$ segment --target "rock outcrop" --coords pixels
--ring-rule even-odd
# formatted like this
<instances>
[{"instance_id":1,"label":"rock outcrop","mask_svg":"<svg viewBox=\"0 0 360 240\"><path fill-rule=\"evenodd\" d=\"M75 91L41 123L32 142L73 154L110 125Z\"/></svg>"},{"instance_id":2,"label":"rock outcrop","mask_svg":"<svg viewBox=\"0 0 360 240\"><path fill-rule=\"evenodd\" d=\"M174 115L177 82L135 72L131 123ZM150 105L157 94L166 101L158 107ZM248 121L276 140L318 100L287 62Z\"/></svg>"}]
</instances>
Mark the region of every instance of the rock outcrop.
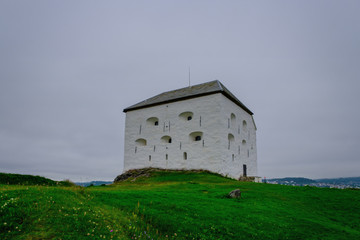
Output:
<instances>
[{"instance_id":1,"label":"rock outcrop","mask_svg":"<svg viewBox=\"0 0 360 240\"><path fill-rule=\"evenodd\" d=\"M236 198L240 199L241 197L241 193L240 189L236 189L232 191L231 191L228 196L231 198Z\"/></svg>"}]
</instances>

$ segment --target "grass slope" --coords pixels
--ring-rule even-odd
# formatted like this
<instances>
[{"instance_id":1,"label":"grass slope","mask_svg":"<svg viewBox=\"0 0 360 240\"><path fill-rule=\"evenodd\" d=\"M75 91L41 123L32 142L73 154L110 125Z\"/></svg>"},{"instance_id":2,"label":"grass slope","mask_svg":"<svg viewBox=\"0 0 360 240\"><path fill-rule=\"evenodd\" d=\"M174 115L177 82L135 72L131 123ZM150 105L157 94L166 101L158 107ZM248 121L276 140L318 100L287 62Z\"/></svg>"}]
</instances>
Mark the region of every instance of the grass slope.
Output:
<instances>
[{"instance_id":1,"label":"grass slope","mask_svg":"<svg viewBox=\"0 0 360 240\"><path fill-rule=\"evenodd\" d=\"M67 181L54 181L50 179L43 177L39 176L27 175L18 174L0 173L0 184L15 185L31 185L52 186L69 186L73 185L71 182Z\"/></svg>"},{"instance_id":2,"label":"grass slope","mask_svg":"<svg viewBox=\"0 0 360 240\"><path fill-rule=\"evenodd\" d=\"M185 172L153 172L150 177L140 177L108 186L82 188L80 187L18 186L0 185L0 239L169 239L360 239L360 191L353 190L325 189L309 187L296 187L235 181L214 174ZM226 198L226 194L236 188L241 188L243 198L239 200Z\"/></svg>"}]
</instances>

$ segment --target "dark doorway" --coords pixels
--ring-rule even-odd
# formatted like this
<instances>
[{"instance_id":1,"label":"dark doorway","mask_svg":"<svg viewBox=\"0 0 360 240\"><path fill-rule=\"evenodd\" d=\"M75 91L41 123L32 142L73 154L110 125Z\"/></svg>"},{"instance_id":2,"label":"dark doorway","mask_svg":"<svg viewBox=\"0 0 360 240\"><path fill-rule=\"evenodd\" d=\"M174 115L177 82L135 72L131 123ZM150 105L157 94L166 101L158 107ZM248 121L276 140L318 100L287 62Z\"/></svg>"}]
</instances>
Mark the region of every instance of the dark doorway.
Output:
<instances>
[{"instance_id":1,"label":"dark doorway","mask_svg":"<svg viewBox=\"0 0 360 240\"><path fill-rule=\"evenodd\" d=\"M243 164L243 176L246 177L247 175L247 168L246 164Z\"/></svg>"}]
</instances>

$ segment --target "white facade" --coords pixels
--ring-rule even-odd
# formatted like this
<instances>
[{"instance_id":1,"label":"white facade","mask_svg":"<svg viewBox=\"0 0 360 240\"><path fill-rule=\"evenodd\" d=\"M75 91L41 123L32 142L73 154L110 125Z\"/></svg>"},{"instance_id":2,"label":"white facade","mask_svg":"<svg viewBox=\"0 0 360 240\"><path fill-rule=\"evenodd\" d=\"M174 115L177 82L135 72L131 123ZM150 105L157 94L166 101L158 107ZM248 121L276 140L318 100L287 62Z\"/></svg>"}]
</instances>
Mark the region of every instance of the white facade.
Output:
<instances>
[{"instance_id":1,"label":"white facade","mask_svg":"<svg viewBox=\"0 0 360 240\"><path fill-rule=\"evenodd\" d=\"M221 93L216 93L207 95L169 102L133 110L126 111L125 138L124 171L141 168L149 167L169 169L204 169L237 179L242 176L257 176L256 127L252 115Z\"/></svg>"}]
</instances>

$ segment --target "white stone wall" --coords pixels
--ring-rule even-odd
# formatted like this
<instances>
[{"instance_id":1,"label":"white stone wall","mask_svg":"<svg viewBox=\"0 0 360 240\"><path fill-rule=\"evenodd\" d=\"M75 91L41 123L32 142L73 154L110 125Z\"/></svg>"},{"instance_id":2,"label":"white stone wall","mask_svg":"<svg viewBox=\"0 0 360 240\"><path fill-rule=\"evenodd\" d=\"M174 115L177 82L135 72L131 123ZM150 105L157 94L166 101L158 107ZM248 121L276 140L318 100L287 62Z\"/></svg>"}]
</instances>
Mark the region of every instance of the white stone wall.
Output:
<instances>
[{"instance_id":1,"label":"white stone wall","mask_svg":"<svg viewBox=\"0 0 360 240\"><path fill-rule=\"evenodd\" d=\"M223 95L219 93L206 96L130 111L126 112L124 171L131 169L149 167L172 169L204 169L219 173L234 178L238 178L243 175L243 164L247 164L247 176L257 176L256 149L256 139L255 128L251 116ZM228 137L229 132L235 137L228 147L229 142ZM243 130L241 124L244 119L248 126ZM201 141L194 141L194 136L201 136ZM231 123L231 113L236 116ZM241 145L243 140L247 141L245 145ZM184 152L188 157L184 160ZM186 119L191 115L191 120ZM145 146L142 139L146 140ZM230 128L227 124L230 120ZM171 137L171 143L167 142ZM249 157L246 153L249 149ZM234 161L231 155L234 154ZM158 125L154 125L157 120ZM238 150L240 145L240 155Z\"/></svg>"},{"instance_id":2,"label":"white stone wall","mask_svg":"<svg viewBox=\"0 0 360 240\"><path fill-rule=\"evenodd\" d=\"M243 170L243 165L246 165L247 176L257 176L257 159L256 136L256 127L254 122L252 116L226 97L221 94L221 122L226 124L223 127L225 134L221 134L222 142L227 142L229 145L229 133L235 138L230 141L230 150L229 147L222 147L228 150L223 150L222 161L223 161L221 173L225 175L227 174L231 177L238 178L244 175ZM243 124L245 120L246 125Z\"/></svg>"}]
</instances>

